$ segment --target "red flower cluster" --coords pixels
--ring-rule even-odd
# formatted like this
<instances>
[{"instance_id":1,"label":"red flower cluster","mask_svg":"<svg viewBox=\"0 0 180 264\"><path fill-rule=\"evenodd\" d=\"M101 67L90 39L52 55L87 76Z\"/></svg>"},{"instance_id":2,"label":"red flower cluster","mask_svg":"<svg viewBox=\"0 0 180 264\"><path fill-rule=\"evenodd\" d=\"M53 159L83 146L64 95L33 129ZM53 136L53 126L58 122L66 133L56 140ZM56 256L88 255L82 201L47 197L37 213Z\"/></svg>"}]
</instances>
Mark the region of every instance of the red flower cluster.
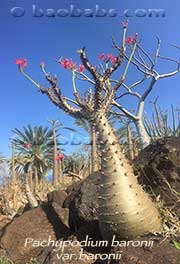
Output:
<instances>
[{"instance_id":1,"label":"red flower cluster","mask_svg":"<svg viewBox=\"0 0 180 264\"><path fill-rule=\"evenodd\" d=\"M15 64L22 68L28 67L27 66L27 59L16 59L15 62Z\"/></svg>"},{"instance_id":2,"label":"red flower cluster","mask_svg":"<svg viewBox=\"0 0 180 264\"><path fill-rule=\"evenodd\" d=\"M24 144L24 148L29 149L31 148L31 146L30 142L28 142Z\"/></svg>"},{"instance_id":3,"label":"red flower cluster","mask_svg":"<svg viewBox=\"0 0 180 264\"><path fill-rule=\"evenodd\" d=\"M105 60L106 57L104 53L100 53L102 54L99 54L98 59L101 60Z\"/></svg>"},{"instance_id":4,"label":"red flower cluster","mask_svg":"<svg viewBox=\"0 0 180 264\"><path fill-rule=\"evenodd\" d=\"M76 69L76 63L73 62L72 59L65 59L60 62L62 67L65 69L69 69L74 70ZM77 70L80 72L84 72L85 68L82 64L80 64Z\"/></svg>"},{"instance_id":5,"label":"red flower cluster","mask_svg":"<svg viewBox=\"0 0 180 264\"><path fill-rule=\"evenodd\" d=\"M62 160L66 157L62 154L57 154L56 159L58 161Z\"/></svg>"},{"instance_id":6,"label":"red flower cluster","mask_svg":"<svg viewBox=\"0 0 180 264\"><path fill-rule=\"evenodd\" d=\"M85 68L84 65L80 64L78 68L78 70L80 73L84 72Z\"/></svg>"},{"instance_id":7,"label":"red flower cluster","mask_svg":"<svg viewBox=\"0 0 180 264\"><path fill-rule=\"evenodd\" d=\"M135 33L134 37L132 36L127 37L126 40L126 44L130 44L130 45L134 44L137 40L138 36L138 33Z\"/></svg>"},{"instance_id":8,"label":"red flower cluster","mask_svg":"<svg viewBox=\"0 0 180 264\"><path fill-rule=\"evenodd\" d=\"M106 62L112 61L111 62L114 66L115 62L116 64L117 58L115 57L111 54L105 55L104 53L100 53L102 54L99 54L98 59L100 60L104 60Z\"/></svg>"}]
</instances>

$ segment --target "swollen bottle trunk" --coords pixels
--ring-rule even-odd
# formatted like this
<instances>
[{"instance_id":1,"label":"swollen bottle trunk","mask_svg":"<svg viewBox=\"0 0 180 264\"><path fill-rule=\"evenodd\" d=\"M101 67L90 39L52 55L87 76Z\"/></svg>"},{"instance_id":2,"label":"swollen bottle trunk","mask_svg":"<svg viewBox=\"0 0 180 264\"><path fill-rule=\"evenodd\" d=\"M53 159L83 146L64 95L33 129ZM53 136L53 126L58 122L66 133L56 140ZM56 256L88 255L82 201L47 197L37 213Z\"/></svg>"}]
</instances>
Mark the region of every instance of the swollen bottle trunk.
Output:
<instances>
[{"instance_id":1,"label":"swollen bottle trunk","mask_svg":"<svg viewBox=\"0 0 180 264\"><path fill-rule=\"evenodd\" d=\"M95 123L91 124L91 172L93 173L97 171L99 171L99 159L97 147L96 132L95 124L93 124Z\"/></svg>"},{"instance_id":2,"label":"swollen bottle trunk","mask_svg":"<svg viewBox=\"0 0 180 264\"><path fill-rule=\"evenodd\" d=\"M134 175L132 167L125 157L121 150L118 140L112 128L109 124L107 119L102 112L98 112L96 118L96 126L99 136L99 143L101 147L102 163L102 167L101 171L102 175L99 190L98 200L99 204L99 213L100 227L102 234L105 239L111 240L112 236L115 235L120 238L133 238L147 233L161 230L161 220L158 211L149 197L138 183L136 178Z\"/></svg>"}]
</instances>

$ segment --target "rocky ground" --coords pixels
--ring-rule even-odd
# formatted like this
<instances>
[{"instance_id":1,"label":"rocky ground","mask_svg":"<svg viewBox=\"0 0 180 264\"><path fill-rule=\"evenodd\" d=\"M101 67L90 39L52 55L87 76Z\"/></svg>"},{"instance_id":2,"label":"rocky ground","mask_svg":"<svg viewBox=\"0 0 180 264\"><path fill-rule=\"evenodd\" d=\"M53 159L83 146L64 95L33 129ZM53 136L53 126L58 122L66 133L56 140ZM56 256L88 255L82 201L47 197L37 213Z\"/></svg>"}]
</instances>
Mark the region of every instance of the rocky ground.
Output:
<instances>
[{"instance_id":1,"label":"rocky ground","mask_svg":"<svg viewBox=\"0 0 180 264\"><path fill-rule=\"evenodd\" d=\"M3 219L0 224L0 256L4 255L17 263L24 264L34 257L39 263L46 264L50 263L71 264L158 264L180 264L180 252L173 242L179 239L177 235L180 218L180 139L170 138L166 140L161 140L151 145L142 151L135 163L135 171L139 181L150 194L159 207L166 225L166 232L163 234L151 234L131 241L127 245L127 241L123 241L115 247L111 247L111 245L99 245L95 247L81 244L88 238L95 242L103 241L99 228L97 210L97 190L99 183L99 173L91 175L83 181L68 187L66 191L54 191L48 195L48 201L33 209L26 209L7 224L7 219ZM111 256L112 259L107 259Z\"/></svg>"}]
</instances>

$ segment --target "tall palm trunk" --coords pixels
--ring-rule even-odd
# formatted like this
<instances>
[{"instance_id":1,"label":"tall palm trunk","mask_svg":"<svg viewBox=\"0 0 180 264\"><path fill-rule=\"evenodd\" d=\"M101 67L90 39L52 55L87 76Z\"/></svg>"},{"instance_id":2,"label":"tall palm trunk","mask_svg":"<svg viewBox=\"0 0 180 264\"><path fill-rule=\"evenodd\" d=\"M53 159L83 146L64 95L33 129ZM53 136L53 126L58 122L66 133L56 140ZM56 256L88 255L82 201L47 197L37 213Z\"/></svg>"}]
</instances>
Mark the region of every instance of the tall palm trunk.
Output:
<instances>
[{"instance_id":1,"label":"tall palm trunk","mask_svg":"<svg viewBox=\"0 0 180 264\"><path fill-rule=\"evenodd\" d=\"M61 181L62 177L62 160L58 160L58 171L59 177L59 181Z\"/></svg>"},{"instance_id":2,"label":"tall palm trunk","mask_svg":"<svg viewBox=\"0 0 180 264\"><path fill-rule=\"evenodd\" d=\"M16 180L17 180L16 177L15 165L14 152L14 144L12 141L11 145L12 151L12 159L11 157L12 165L12 179L11 180L12 184L15 184Z\"/></svg>"},{"instance_id":3,"label":"tall palm trunk","mask_svg":"<svg viewBox=\"0 0 180 264\"><path fill-rule=\"evenodd\" d=\"M29 172L29 177L28 175L29 179L29 183L30 189L32 192L34 190L33 177L33 173L31 169Z\"/></svg>"},{"instance_id":4,"label":"tall palm trunk","mask_svg":"<svg viewBox=\"0 0 180 264\"><path fill-rule=\"evenodd\" d=\"M58 184L58 168L57 153L58 155L57 150L57 143L56 132L56 128L54 124L53 129L53 138L54 146L53 161L53 185L56 187Z\"/></svg>"},{"instance_id":5,"label":"tall palm trunk","mask_svg":"<svg viewBox=\"0 0 180 264\"><path fill-rule=\"evenodd\" d=\"M92 123L91 126L91 161L90 163L91 167L91 171L92 173L98 171L99 171L99 159L97 146L96 131L96 127L95 123Z\"/></svg>"},{"instance_id":6,"label":"tall palm trunk","mask_svg":"<svg viewBox=\"0 0 180 264\"><path fill-rule=\"evenodd\" d=\"M38 171L35 165L33 169L34 171L34 187L35 193L38 188L39 184L39 182Z\"/></svg>"},{"instance_id":7,"label":"tall palm trunk","mask_svg":"<svg viewBox=\"0 0 180 264\"><path fill-rule=\"evenodd\" d=\"M116 136L112 127L109 125L108 120L103 112L99 111L95 118L97 129L99 133L99 143L101 147L102 163L102 167L101 172L102 174L98 197L99 205L99 214L100 226L103 237L109 240L114 235L123 238L132 238L147 233L161 230L161 220L158 211L149 197L138 183L133 171L132 167L123 154Z\"/></svg>"}]
</instances>

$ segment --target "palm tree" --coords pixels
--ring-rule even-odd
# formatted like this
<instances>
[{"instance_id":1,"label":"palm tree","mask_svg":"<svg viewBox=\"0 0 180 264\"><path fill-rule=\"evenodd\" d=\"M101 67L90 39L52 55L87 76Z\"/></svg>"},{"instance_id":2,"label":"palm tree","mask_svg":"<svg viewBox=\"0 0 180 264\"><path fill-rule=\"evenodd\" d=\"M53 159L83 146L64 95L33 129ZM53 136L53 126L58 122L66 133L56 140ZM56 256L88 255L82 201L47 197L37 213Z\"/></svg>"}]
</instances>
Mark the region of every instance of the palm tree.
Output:
<instances>
[{"instance_id":1,"label":"palm tree","mask_svg":"<svg viewBox=\"0 0 180 264\"><path fill-rule=\"evenodd\" d=\"M16 169L23 169L24 173L26 173L31 170L34 174L34 178L39 180L42 179L45 174L52 168L53 164L53 131L47 127L37 126L33 127L29 124L27 127L23 127L23 131L21 131L17 128L13 130L15 137L13 140L15 150L16 162Z\"/></svg>"},{"instance_id":2,"label":"palm tree","mask_svg":"<svg viewBox=\"0 0 180 264\"><path fill-rule=\"evenodd\" d=\"M53 185L56 186L58 185L58 165L57 156L58 152L57 143L57 131L59 123L58 120L49 120L49 122L52 126L53 136Z\"/></svg>"},{"instance_id":3,"label":"palm tree","mask_svg":"<svg viewBox=\"0 0 180 264\"><path fill-rule=\"evenodd\" d=\"M57 140L60 135L59 132L59 130L66 129L64 130L68 130L72 132L77 132L76 130L68 127L65 127L61 122L60 124L59 120L48 120L52 127L53 137L53 184L56 188L58 185L60 175L62 175L62 166L61 162L62 162L59 158L60 152L64 150L59 148L58 149L58 144L59 144Z\"/></svg>"},{"instance_id":4,"label":"palm tree","mask_svg":"<svg viewBox=\"0 0 180 264\"><path fill-rule=\"evenodd\" d=\"M79 118L80 119L76 119L74 123L78 126L86 130L87 133L89 134L91 142L90 155L89 154L90 158L90 173L92 173L98 171L100 169L98 149L97 142L97 138L95 126L89 122L85 119Z\"/></svg>"}]
</instances>

